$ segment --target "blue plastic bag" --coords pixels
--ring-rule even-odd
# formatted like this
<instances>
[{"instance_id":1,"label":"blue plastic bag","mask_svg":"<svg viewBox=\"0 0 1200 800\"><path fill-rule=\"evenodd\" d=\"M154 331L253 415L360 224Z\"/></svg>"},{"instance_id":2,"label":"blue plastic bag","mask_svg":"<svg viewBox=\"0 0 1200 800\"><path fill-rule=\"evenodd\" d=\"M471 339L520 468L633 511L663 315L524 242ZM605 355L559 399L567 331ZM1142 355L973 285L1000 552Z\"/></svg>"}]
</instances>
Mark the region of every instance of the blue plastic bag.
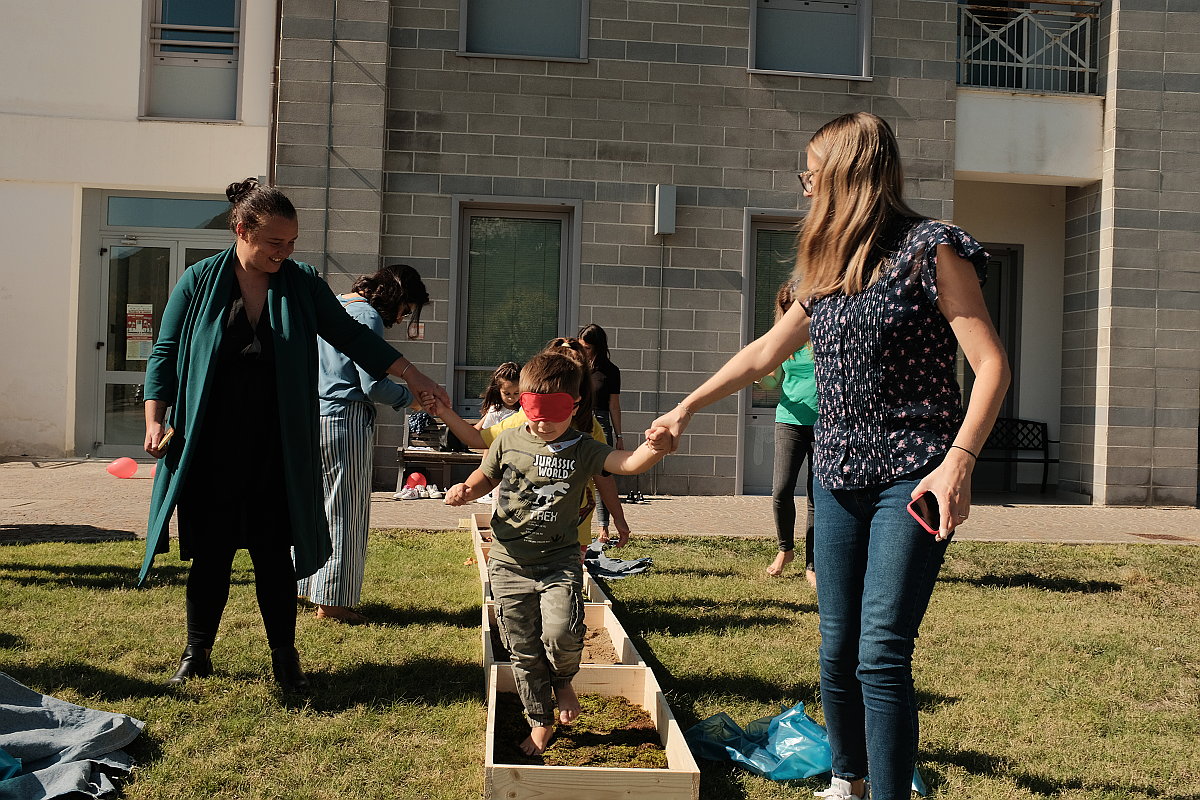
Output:
<instances>
[{"instance_id":1,"label":"blue plastic bag","mask_svg":"<svg viewBox=\"0 0 1200 800\"><path fill-rule=\"evenodd\" d=\"M695 757L715 761L730 760L763 777L776 781L796 780L832 772L832 759L826 730L808 716L802 702L773 717L766 717L754 720L744 730L726 713L720 712L696 724L683 733ZM918 770L914 769L912 789L922 796L927 795L927 788Z\"/></svg>"},{"instance_id":2,"label":"blue plastic bag","mask_svg":"<svg viewBox=\"0 0 1200 800\"><path fill-rule=\"evenodd\" d=\"M832 765L826 730L807 715L802 702L773 717L765 717L752 721L744 730L725 713L721 712L698 723L685 732L685 737L695 756L715 761L731 760L759 775L775 781L795 780L830 772Z\"/></svg>"},{"instance_id":3,"label":"blue plastic bag","mask_svg":"<svg viewBox=\"0 0 1200 800\"><path fill-rule=\"evenodd\" d=\"M22 769L22 760L11 755L4 750L0 748L0 782L16 776L20 774Z\"/></svg>"}]
</instances>

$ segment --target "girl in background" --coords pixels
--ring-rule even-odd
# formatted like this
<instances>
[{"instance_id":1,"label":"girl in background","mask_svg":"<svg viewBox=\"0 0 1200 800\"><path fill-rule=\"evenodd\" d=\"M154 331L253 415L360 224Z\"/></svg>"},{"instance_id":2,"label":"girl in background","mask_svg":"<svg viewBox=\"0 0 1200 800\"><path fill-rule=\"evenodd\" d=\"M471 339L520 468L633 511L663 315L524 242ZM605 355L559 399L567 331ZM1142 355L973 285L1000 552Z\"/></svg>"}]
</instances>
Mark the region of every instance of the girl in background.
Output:
<instances>
[{"instance_id":1,"label":"girl in background","mask_svg":"<svg viewBox=\"0 0 1200 800\"><path fill-rule=\"evenodd\" d=\"M616 449L624 449L620 402L621 381L620 370L610 359L607 333L601 326L592 323L579 330L578 338L589 361L589 367L594 403L593 412L609 443ZM599 541L606 544L610 538L609 526L612 509L605 503L601 502L596 509L596 518L600 526ZM617 547L622 547L627 543L628 533L618 532ZM618 493L616 503L620 502Z\"/></svg>"},{"instance_id":2,"label":"girl in background","mask_svg":"<svg viewBox=\"0 0 1200 800\"><path fill-rule=\"evenodd\" d=\"M477 430L488 428L502 421L520 410L519 399L519 381L520 365L510 361L502 364L493 372L488 386L484 393L480 409L481 420L475 426Z\"/></svg>"},{"instance_id":3,"label":"girl in background","mask_svg":"<svg viewBox=\"0 0 1200 800\"><path fill-rule=\"evenodd\" d=\"M772 487L773 509L779 551L774 561L766 570L769 575L777 578L794 559L796 510L794 493L800 469L808 459L809 465L806 489L805 577L812 586L816 586L813 550L814 532L812 457L813 432L817 414L817 401L811 346L805 346L793 353L774 372L756 382L764 389L780 388L774 432L774 458ZM794 283L784 282L777 293L775 307L776 324L792 305Z\"/></svg>"},{"instance_id":4,"label":"girl in background","mask_svg":"<svg viewBox=\"0 0 1200 800\"><path fill-rule=\"evenodd\" d=\"M502 364L494 371L483 396L480 410L481 420L474 426L476 430L482 430L494 426L520 411L519 396L519 383L520 365L510 361ZM492 505L497 492L492 491L479 498L474 502Z\"/></svg>"}]
</instances>

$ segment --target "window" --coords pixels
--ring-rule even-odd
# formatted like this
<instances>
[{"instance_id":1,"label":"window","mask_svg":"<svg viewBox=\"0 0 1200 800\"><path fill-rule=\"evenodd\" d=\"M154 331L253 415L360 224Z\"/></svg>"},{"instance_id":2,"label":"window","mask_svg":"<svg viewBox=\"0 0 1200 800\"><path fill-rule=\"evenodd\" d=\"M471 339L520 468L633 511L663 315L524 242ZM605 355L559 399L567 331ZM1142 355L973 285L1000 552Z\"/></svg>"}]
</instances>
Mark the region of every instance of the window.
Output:
<instances>
[{"instance_id":1,"label":"window","mask_svg":"<svg viewBox=\"0 0 1200 800\"><path fill-rule=\"evenodd\" d=\"M766 333L774 324L775 299L780 286L791 277L795 264L798 232L795 224L758 223L753 232L754 285L751 338L756 339ZM754 386L752 390L752 406L756 408L774 408L779 402L779 388L769 390Z\"/></svg>"},{"instance_id":2,"label":"window","mask_svg":"<svg viewBox=\"0 0 1200 800\"><path fill-rule=\"evenodd\" d=\"M587 60L588 0L460 0L460 31L459 56L483 55L562 60Z\"/></svg>"},{"instance_id":3,"label":"window","mask_svg":"<svg viewBox=\"0 0 1200 800\"><path fill-rule=\"evenodd\" d=\"M240 0L150 0L150 12L144 111L145 116L159 118L218 120L237 119L241 8Z\"/></svg>"},{"instance_id":4,"label":"window","mask_svg":"<svg viewBox=\"0 0 1200 800\"><path fill-rule=\"evenodd\" d=\"M865 79L869 78L870 0L843 0L839 2L828 2L824 0L752 0L752 13L749 70L754 71L780 72Z\"/></svg>"},{"instance_id":5,"label":"window","mask_svg":"<svg viewBox=\"0 0 1200 800\"><path fill-rule=\"evenodd\" d=\"M124 228L160 228L228 230L231 206L227 200L214 200L110 195L107 199L106 224L111 227Z\"/></svg>"},{"instance_id":6,"label":"window","mask_svg":"<svg viewBox=\"0 0 1200 800\"><path fill-rule=\"evenodd\" d=\"M479 400L495 367L506 361L524 362L558 334L574 332L576 282L571 264L578 263L576 222L579 212L512 209L464 208L460 224L460 243L457 296L454 351L454 401L461 414L473 416L478 412Z\"/></svg>"}]
</instances>

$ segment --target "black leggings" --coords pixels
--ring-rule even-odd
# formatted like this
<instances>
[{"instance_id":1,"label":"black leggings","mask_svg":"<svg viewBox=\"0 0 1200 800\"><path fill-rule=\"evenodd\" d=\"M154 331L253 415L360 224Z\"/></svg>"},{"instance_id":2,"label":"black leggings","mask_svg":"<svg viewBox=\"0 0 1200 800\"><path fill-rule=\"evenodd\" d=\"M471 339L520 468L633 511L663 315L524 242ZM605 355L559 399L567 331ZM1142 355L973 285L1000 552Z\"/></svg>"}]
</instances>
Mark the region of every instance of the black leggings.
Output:
<instances>
[{"instance_id":1,"label":"black leggings","mask_svg":"<svg viewBox=\"0 0 1200 800\"><path fill-rule=\"evenodd\" d=\"M253 545L247 548L253 561L257 599L271 649L294 647L296 620L296 578L290 548L272 543ZM205 547L193 557L186 588L188 644L207 648L213 647L230 588L232 563L237 548L225 547L217 548Z\"/></svg>"},{"instance_id":2,"label":"black leggings","mask_svg":"<svg viewBox=\"0 0 1200 800\"><path fill-rule=\"evenodd\" d=\"M806 484L806 510L805 559L806 569L811 569L813 564L813 544L814 518L812 498L813 489L812 464L813 426L776 422L775 427L772 499L779 549L783 552L793 551L796 514L794 493L800 470L806 459L810 462Z\"/></svg>"}]
</instances>

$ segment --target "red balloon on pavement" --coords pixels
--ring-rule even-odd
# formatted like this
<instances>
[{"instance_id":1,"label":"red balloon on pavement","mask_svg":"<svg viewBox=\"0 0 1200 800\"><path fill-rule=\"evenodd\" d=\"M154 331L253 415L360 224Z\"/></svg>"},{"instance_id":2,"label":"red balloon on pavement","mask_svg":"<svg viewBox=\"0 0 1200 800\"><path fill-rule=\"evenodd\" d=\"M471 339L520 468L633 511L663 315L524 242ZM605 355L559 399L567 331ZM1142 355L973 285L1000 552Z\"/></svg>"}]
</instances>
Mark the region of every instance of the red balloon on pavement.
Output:
<instances>
[{"instance_id":1,"label":"red balloon on pavement","mask_svg":"<svg viewBox=\"0 0 1200 800\"><path fill-rule=\"evenodd\" d=\"M127 457L122 457L116 459L109 464L106 469L112 475L119 478L131 478L137 473L138 465L134 459Z\"/></svg>"}]
</instances>

